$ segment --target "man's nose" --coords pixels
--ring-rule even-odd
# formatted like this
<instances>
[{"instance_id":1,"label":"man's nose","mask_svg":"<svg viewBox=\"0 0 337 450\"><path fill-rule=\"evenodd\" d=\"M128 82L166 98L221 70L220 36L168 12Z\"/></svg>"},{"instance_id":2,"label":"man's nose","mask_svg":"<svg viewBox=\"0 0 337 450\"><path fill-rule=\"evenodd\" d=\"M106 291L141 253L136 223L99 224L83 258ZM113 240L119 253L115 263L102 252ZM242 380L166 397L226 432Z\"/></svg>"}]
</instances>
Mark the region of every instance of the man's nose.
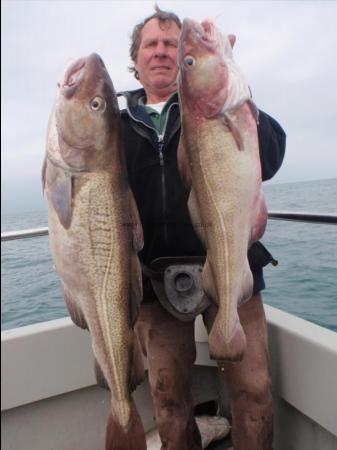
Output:
<instances>
[{"instance_id":1,"label":"man's nose","mask_svg":"<svg viewBox=\"0 0 337 450\"><path fill-rule=\"evenodd\" d=\"M167 54L166 49L166 47L164 43L162 42L158 42L156 47L155 50L155 55L158 56L165 56Z\"/></svg>"}]
</instances>

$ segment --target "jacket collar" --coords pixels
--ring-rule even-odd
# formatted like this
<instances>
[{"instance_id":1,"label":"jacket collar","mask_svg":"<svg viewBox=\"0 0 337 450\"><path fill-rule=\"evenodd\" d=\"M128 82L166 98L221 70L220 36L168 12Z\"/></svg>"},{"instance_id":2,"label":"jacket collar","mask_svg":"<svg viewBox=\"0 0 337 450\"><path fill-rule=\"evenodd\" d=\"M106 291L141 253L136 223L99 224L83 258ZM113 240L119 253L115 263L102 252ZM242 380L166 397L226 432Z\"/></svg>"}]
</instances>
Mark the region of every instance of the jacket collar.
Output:
<instances>
[{"instance_id":1,"label":"jacket collar","mask_svg":"<svg viewBox=\"0 0 337 450\"><path fill-rule=\"evenodd\" d=\"M122 116L127 115L131 116L133 119L146 125L154 131L157 136L156 131L154 128L153 123L150 117L146 112L144 106L145 101L146 97L145 90L142 88L137 90L129 91L122 91L117 93L117 96L123 96L126 100L127 108L120 111ZM176 92L175 96L176 96L174 103L176 102L175 106L171 105L173 110L169 114L168 133L165 132L165 135L169 141L176 132L180 127L180 118L178 100L178 95Z\"/></svg>"},{"instance_id":2,"label":"jacket collar","mask_svg":"<svg viewBox=\"0 0 337 450\"><path fill-rule=\"evenodd\" d=\"M121 111L122 116L126 114L130 115L134 119L141 122L150 127L153 128L153 124L150 117L146 112L142 105L143 102L140 100L146 98L145 90L142 88L137 90L131 91L126 91L118 92L116 96L123 96L126 100L126 108Z\"/></svg>"},{"instance_id":3,"label":"jacket collar","mask_svg":"<svg viewBox=\"0 0 337 450\"><path fill-rule=\"evenodd\" d=\"M146 95L145 90L142 88L139 89L131 91L121 91L117 93L117 97L123 96L126 100L127 104L127 108L133 115L139 112L139 110L142 110L141 106L145 106ZM175 92L173 101L177 103L178 103L178 94L176 93Z\"/></svg>"},{"instance_id":4,"label":"jacket collar","mask_svg":"<svg viewBox=\"0 0 337 450\"><path fill-rule=\"evenodd\" d=\"M128 108L131 110L138 107L139 103L140 103L140 99L146 98L145 90L142 88L139 89L131 91L122 91L117 93L117 96L121 96L125 97L127 104Z\"/></svg>"}]
</instances>

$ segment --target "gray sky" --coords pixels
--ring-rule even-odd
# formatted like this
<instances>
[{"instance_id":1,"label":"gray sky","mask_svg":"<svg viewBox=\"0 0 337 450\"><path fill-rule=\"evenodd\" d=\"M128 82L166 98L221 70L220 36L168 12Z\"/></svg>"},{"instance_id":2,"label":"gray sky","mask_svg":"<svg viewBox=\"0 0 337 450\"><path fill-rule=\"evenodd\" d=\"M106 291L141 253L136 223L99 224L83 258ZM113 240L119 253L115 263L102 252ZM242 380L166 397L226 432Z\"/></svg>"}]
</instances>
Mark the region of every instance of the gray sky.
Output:
<instances>
[{"instance_id":1,"label":"gray sky","mask_svg":"<svg viewBox=\"0 0 337 450\"><path fill-rule=\"evenodd\" d=\"M200 21L207 17L212 17L225 34L232 33L237 35L234 56L249 82L257 106L278 120L287 133L287 149L285 161L279 172L269 183L280 183L337 177L337 90L336 85L337 25L337 1L194 1L157 1L161 9L175 11L181 18L190 17ZM40 209L43 204L40 177L42 161L44 156L47 123L56 90L56 84L67 65L74 59L95 52L101 54L117 90L138 88L139 84L127 70L130 61L128 55L130 36L134 25L153 12L154 1L56 1L8 0L2 2L1 34L2 58L1 78L2 102L1 106L2 187L2 210L6 212Z\"/></svg>"}]
</instances>

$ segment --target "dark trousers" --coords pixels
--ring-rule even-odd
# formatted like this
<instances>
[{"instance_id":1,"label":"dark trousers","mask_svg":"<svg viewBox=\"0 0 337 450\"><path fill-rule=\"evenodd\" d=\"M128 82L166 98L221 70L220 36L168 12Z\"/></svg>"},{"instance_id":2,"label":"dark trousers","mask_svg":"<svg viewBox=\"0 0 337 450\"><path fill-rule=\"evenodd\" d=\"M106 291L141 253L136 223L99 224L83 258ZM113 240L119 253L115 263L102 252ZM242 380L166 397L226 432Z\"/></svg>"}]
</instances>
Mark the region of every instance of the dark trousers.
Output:
<instances>
[{"instance_id":1,"label":"dark trousers","mask_svg":"<svg viewBox=\"0 0 337 450\"><path fill-rule=\"evenodd\" d=\"M194 334L194 322L181 322L164 310L158 302L142 304L136 326L136 331L140 341L143 353L147 357L148 365L149 381L154 404L156 420L162 443L162 450L198 450L202 449L200 435L193 414L193 402L191 390L193 365L196 356ZM247 348L242 362L230 363L219 363L220 372L223 376L229 391L232 419L232 439L235 450L272 450L272 402L266 320L260 294L255 294L251 300L239 308L239 317L247 338ZM210 329L216 313L216 309L208 309L204 317L206 328Z\"/></svg>"},{"instance_id":2,"label":"dark trousers","mask_svg":"<svg viewBox=\"0 0 337 450\"><path fill-rule=\"evenodd\" d=\"M156 421L162 442L162 449L173 450L198 450L202 449L200 434L193 415L193 402L191 388L193 366L196 355L194 336L194 322L182 322L176 319L162 308L158 301L154 303L146 303L141 306L139 317L136 324L136 331L144 354L147 358L148 366L149 382L154 404Z\"/></svg>"}]
</instances>

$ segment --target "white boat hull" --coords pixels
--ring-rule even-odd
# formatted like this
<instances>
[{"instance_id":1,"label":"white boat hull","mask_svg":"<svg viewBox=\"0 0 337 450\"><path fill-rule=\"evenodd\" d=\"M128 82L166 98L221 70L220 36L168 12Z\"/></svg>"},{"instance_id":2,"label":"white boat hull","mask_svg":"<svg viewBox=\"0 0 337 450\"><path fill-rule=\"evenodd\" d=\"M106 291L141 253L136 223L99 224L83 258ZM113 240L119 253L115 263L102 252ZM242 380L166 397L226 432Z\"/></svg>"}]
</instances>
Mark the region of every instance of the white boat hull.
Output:
<instances>
[{"instance_id":1,"label":"white boat hull","mask_svg":"<svg viewBox=\"0 0 337 450\"><path fill-rule=\"evenodd\" d=\"M1 347L1 394L2 425L1 450L104 450L105 428L110 399L109 392L96 386L89 334L73 325L69 318L44 323L2 332ZM269 330L275 409L275 450L335 450L337 446L337 392L335 388L337 377L337 334L269 306L265 306ZM195 366L193 391L196 405L216 398L219 394L216 365L208 356L207 334L200 319L196 327L197 358ZM135 395L146 431L154 427L152 403L148 385L144 383L136 390ZM227 393L221 392L224 399Z\"/></svg>"}]
</instances>

